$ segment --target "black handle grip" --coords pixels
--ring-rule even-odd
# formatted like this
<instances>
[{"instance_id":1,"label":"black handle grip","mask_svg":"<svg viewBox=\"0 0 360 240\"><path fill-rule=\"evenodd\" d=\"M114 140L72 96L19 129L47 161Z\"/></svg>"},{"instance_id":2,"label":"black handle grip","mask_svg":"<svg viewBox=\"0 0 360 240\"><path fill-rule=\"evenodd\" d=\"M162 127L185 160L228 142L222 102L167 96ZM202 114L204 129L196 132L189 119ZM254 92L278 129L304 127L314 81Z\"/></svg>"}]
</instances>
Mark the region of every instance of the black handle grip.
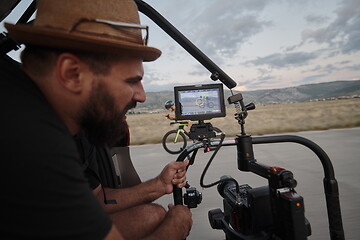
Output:
<instances>
[{"instance_id":1,"label":"black handle grip","mask_svg":"<svg viewBox=\"0 0 360 240\"><path fill-rule=\"evenodd\" d=\"M177 205L183 205L183 195L182 188L179 188L177 185L173 185L173 192L174 204ZM188 156L189 152L186 149L181 152L176 161L179 162L183 162L186 158Z\"/></svg>"},{"instance_id":2,"label":"black handle grip","mask_svg":"<svg viewBox=\"0 0 360 240\"><path fill-rule=\"evenodd\" d=\"M173 192L174 204L177 205L183 205L182 190L182 188L180 188L175 185L173 185Z\"/></svg>"}]
</instances>

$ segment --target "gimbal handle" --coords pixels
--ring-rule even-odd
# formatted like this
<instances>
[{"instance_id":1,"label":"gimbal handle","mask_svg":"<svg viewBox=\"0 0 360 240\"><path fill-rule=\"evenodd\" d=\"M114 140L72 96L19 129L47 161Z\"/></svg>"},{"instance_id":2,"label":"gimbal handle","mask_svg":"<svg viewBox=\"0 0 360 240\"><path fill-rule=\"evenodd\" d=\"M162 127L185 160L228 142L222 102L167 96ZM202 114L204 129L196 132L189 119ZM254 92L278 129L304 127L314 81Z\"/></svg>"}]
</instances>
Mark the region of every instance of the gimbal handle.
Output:
<instances>
[{"instance_id":1,"label":"gimbal handle","mask_svg":"<svg viewBox=\"0 0 360 240\"><path fill-rule=\"evenodd\" d=\"M193 152L194 153L191 157L190 163L187 168L188 168L190 164L194 161L195 155L194 155L197 151L199 149L203 147L204 147L204 143L200 141L199 141L187 147L181 152L176 161L178 162L182 162L186 159L189 154ZM176 185L173 185L173 192L174 204L177 205L183 205L183 195L182 188L180 188Z\"/></svg>"}]
</instances>

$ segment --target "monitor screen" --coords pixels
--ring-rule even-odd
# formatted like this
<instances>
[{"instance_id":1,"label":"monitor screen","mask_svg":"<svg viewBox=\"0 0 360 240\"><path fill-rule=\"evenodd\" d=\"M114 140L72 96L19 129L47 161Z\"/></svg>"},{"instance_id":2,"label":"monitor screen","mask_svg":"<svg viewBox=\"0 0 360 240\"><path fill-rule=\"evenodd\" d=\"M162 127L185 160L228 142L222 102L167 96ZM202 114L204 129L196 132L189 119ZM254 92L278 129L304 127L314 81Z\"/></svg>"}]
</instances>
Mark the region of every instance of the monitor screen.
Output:
<instances>
[{"instance_id":1,"label":"monitor screen","mask_svg":"<svg viewBox=\"0 0 360 240\"><path fill-rule=\"evenodd\" d=\"M205 120L214 118L219 117L224 117L226 114L224 101L223 84L208 84L206 85L177 86L174 88L175 102L175 111L176 119L181 120Z\"/></svg>"}]
</instances>

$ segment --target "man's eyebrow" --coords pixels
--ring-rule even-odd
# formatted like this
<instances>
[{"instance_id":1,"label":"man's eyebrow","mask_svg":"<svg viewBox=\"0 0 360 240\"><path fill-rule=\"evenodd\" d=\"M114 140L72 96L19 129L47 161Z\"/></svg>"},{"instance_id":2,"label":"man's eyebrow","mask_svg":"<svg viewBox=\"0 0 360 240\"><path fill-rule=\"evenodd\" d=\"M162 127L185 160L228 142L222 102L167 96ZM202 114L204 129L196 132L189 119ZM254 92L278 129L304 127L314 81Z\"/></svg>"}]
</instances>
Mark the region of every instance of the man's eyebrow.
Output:
<instances>
[{"instance_id":1,"label":"man's eyebrow","mask_svg":"<svg viewBox=\"0 0 360 240\"><path fill-rule=\"evenodd\" d=\"M143 77L140 75L138 76L136 76L127 78L128 81L141 81Z\"/></svg>"}]
</instances>

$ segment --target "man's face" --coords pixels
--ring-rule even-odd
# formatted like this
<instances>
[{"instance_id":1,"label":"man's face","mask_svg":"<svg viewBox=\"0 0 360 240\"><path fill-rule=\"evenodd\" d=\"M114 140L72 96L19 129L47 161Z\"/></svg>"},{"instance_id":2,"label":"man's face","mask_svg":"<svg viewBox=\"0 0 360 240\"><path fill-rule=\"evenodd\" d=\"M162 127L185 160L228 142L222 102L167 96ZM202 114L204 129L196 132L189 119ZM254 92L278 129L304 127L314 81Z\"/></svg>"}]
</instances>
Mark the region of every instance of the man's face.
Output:
<instances>
[{"instance_id":1,"label":"man's face","mask_svg":"<svg viewBox=\"0 0 360 240\"><path fill-rule=\"evenodd\" d=\"M146 98L144 90L141 81L143 74L142 59L129 59L118 62L112 66L110 74L103 76L94 76L93 87L89 96L82 108L80 114L80 123L85 131L90 142L96 145L101 145L106 144L111 145L125 133L126 122L125 121L125 115L128 110L135 107L137 102L144 102Z\"/></svg>"}]
</instances>

